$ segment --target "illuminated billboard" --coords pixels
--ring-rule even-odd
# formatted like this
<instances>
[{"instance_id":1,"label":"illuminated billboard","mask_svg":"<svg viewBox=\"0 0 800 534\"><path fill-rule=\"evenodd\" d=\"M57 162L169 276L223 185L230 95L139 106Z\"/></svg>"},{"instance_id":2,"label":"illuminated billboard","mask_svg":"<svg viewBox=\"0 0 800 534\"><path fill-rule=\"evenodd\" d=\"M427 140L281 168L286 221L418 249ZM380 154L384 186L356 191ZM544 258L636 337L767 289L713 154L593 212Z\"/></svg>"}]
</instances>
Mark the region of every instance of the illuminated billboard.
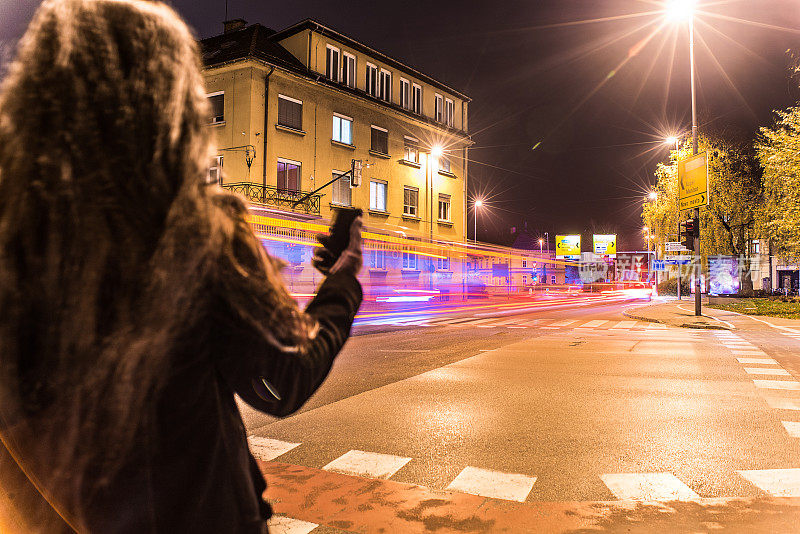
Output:
<instances>
[{"instance_id":1,"label":"illuminated billboard","mask_svg":"<svg viewBox=\"0 0 800 534\"><path fill-rule=\"evenodd\" d=\"M593 253L600 255L604 255L614 257L616 256L616 234L593 234Z\"/></svg>"},{"instance_id":2,"label":"illuminated billboard","mask_svg":"<svg viewBox=\"0 0 800 534\"><path fill-rule=\"evenodd\" d=\"M580 259L581 249L581 235L556 235L556 258L561 259L573 259L577 260Z\"/></svg>"}]
</instances>

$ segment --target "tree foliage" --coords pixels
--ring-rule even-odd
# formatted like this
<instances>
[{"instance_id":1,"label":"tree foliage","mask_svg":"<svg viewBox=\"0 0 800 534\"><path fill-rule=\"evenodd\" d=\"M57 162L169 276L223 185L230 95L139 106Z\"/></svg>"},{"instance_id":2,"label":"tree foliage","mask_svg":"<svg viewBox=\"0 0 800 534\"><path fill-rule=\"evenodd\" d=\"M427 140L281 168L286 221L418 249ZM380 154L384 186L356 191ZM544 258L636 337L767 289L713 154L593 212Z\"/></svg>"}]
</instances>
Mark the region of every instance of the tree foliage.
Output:
<instances>
[{"instance_id":1,"label":"tree foliage","mask_svg":"<svg viewBox=\"0 0 800 534\"><path fill-rule=\"evenodd\" d=\"M777 122L773 128L762 128L760 137L756 144L757 158L764 170L764 202L760 228L764 235L770 239L775 253L785 258L800 258L800 107L792 107L785 111L777 111Z\"/></svg>"},{"instance_id":2,"label":"tree foliage","mask_svg":"<svg viewBox=\"0 0 800 534\"><path fill-rule=\"evenodd\" d=\"M748 256L750 239L755 238L763 199L761 171L751 143L729 130L722 130L701 135L698 140L699 151L707 153L708 160L710 204L701 208L701 253L705 255L728 254ZM669 164L659 163L655 172L657 200L645 203L643 214L644 223L656 234L656 243L677 240L678 222L689 217L685 211L679 218L678 209L678 193L677 162L691 156L691 142L686 139L678 151L671 151Z\"/></svg>"}]
</instances>

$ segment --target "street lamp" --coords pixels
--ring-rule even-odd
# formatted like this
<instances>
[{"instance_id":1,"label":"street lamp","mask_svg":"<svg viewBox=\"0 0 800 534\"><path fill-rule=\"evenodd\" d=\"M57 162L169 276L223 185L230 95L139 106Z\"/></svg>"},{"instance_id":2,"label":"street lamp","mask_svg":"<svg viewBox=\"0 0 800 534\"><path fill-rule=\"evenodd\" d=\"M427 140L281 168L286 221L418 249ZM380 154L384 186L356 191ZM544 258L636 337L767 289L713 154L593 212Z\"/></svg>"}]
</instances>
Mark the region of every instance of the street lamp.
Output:
<instances>
[{"instance_id":1,"label":"street lamp","mask_svg":"<svg viewBox=\"0 0 800 534\"><path fill-rule=\"evenodd\" d=\"M658 195L657 194L655 191L651 191L648 195L648 199L651 201L653 201L657 200Z\"/></svg>"},{"instance_id":2,"label":"street lamp","mask_svg":"<svg viewBox=\"0 0 800 534\"><path fill-rule=\"evenodd\" d=\"M477 214L478 208L482 207L484 202L480 199L478 199L474 201L473 212L474 210L474 241L476 245L477 243Z\"/></svg>"},{"instance_id":3,"label":"street lamp","mask_svg":"<svg viewBox=\"0 0 800 534\"><path fill-rule=\"evenodd\" d=\"M430 194L430 201L428 207L430 235L430 242L433 243L434 201L434 178L436 170L438 170L438 160L443 154L443 147L437 144L432 146L430 152L430 156L427 160L427 167L426 180L428 175L430 175L430 184L429 191L426 191L426 195ZM435 163L436 169L432 168Z\"/></svg>"},{"instance_id":4,"label":"street lamp","mask_svg":"<svg viewBox=\"0 0 800 534\"><path fill-rule=\"evenodd\" d=\"M692 154L697 156L698 150L697 127L696 96L695 77L694 42L694 11L696 0L671 0L667 10L668 17L674 21L688 21L691 99L692 125ZM698 316L702 315L701 304L701 286L700 273L697 272L695 278L695 315ZM695 253L699 270L700 241L696 238L695 243ZM695 208L694 216L699 219L699 208Z\"/></svg>"}]
</instances>

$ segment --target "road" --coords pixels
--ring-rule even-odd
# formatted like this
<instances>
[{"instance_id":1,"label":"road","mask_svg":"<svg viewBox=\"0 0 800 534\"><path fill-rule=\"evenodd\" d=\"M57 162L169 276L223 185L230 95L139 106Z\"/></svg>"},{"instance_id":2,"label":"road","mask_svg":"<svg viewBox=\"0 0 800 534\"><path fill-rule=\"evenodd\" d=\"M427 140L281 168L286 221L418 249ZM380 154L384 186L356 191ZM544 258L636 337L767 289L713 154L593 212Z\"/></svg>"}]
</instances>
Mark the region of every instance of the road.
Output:
<instances>
[{"instance_id":1,"label":"road","mask_svg":"<svg viewBox=\"0 0 800 534\"><path fill-rule=\"evenodd\" d=\"M417 324L358 326L321 389L298 413L281 421L242 407L252 446L271 485L266 493L280 515L273 527L274 532L522 532L570 530L603 524L610 530L637 528L685 531L722 526L761 525L767 531L793 531L800 519L796 502L772 497L800 497L800 371L795 354L800 347L800 331L779 330L743 317L735 318L733 331L692 330L630 320L621 314L630 303L617 302L498 315L476 313L416 319ZM644 501L669 502L672 515L633 505Z\"/></svg>"}]
</instances>

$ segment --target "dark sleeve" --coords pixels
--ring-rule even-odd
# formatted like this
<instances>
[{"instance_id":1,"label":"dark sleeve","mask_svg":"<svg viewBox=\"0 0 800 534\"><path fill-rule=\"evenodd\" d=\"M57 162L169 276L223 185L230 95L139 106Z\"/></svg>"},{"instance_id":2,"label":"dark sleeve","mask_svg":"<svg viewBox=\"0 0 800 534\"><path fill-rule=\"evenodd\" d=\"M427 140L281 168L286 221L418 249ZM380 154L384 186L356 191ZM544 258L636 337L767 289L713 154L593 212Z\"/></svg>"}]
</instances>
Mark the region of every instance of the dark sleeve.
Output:
<instances>
[{"instance_id":1,"label":"dark sleeve","mask_svg":"<svg viewBox=\"0 0 800 534\"><path fill-rule=\"evenodd\" d=\"M223 318L217 326L223 329L220 336L227 342L219 349L225 353L220 355L217 366L224 379L236 393L252 407L276 416L285 416L297 411L319 387L327 376L335 358L349 336L353 320L362 300L361 286L355 276L344 274L334 274L326 278L319 288L316 296L305 311L319 322L319 330L316 336L305 349L300 351L280 350L255 329L248 328L231 317Z\"/></svg>"}]
</instances>

